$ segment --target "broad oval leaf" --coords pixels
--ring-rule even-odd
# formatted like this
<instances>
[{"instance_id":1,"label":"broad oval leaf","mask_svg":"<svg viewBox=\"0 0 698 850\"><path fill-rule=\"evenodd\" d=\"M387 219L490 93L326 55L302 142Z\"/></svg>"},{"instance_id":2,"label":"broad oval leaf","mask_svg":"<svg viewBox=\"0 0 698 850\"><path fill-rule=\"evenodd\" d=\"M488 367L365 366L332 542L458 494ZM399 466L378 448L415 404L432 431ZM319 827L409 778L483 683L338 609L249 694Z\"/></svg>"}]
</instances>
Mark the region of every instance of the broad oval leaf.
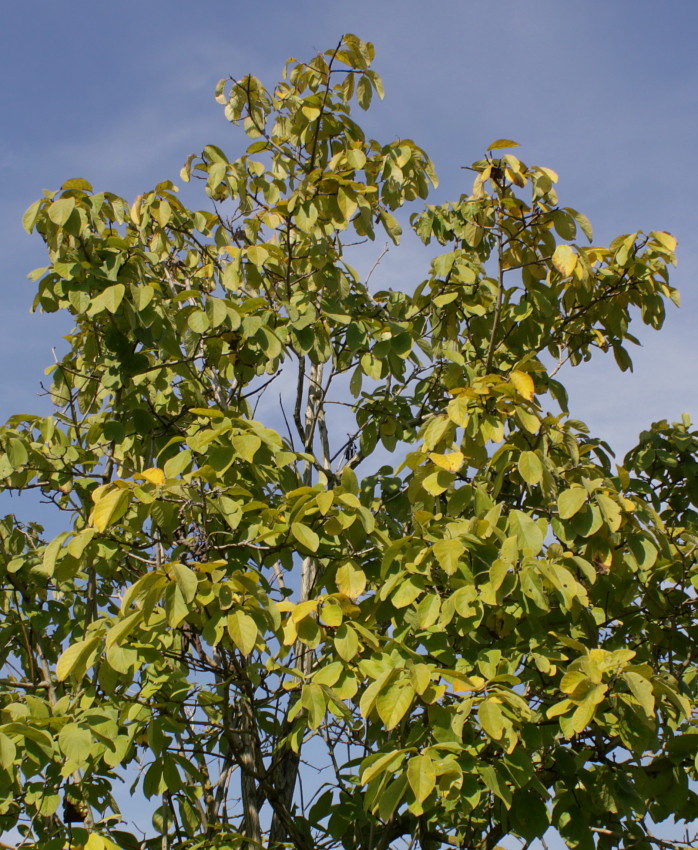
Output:
<instances>
[{"instance_id":1,"label":"broad oval leaf","mask_svg":"<svg viewBox=\"0 0 698 850\"><path fill-rule=\"evenodd\" d=\"M418 803L423 803L432 792L436 784L436 773L434 764L430 756L425 754L415 756L409 760L407 768L407 779Z\"/></svg>"},{"instance_id":2,"label":"broad oval leaf","mask_svg":"<svg viewBox=\"0 0 698 850\"><path fill-rule=\"evenodd\" d=\"M393 729L402 719L412 704L414 697L414 690L410 682L403 680L392 685L377 695L375 703L376 709L387 730Z\"/></svg>"},{"instance_id":3,"label":"broad oval leaf","mask_svg":"<svg viewBox=\"0 0 698 850\"><path fill-rule=\"evenodd\" d=\"M254 648L258 637L258 631L257 626L253 618L239 609L227 615L227 629L230 636L236 646L242 654L246 656L250 654Z\"/></svg>"},{"instance_id":4,"label":"broad oval leaf","mask_svg":"<svg viewBox=\"0 0 698 850\"><path fill-rule=\"evenodd\" d=\"M291 533L300 544L312 552L316 552L319 546L320 541L318 535L308 526L300 522L293 522L291 525Z\"/></svg>"},{"instance_id":5,"label":"broad oval leaf","mask_svg":"<svg viewBox=\"0 0 698 850\"><path fill-rule=\"evenodd\" d=\"M89 519L90 524L99 532L103 531L108 527L120 519L127 511L131 498L131 491L125 489L115 488L100 496L91 513Z\"/></svg>"},{"instance_id":6,"label":"broad oval leaf","mask_svg":"<svg viewBox=\"0 0 698 850\"><path fill-rule=\"evenodd\" d=\"M366 574L349 561L340 567L337 571L336 579L339 591L347 596L351 599L355 599L364 593L366 586Z\"/></svg>"},{"instance_id":7,"label":"broad oval leaf","mask_svg":"<svg viewBox=\"0 0 698 850\"><path fill-rule=\"evenodd\" d=\"M583 487L573 487L561 492L557 499L558 508L558 512L561 519L568 519L575 515L583 506L587 501L588 497L587 492Z\"/></svg>"}]
</instances>

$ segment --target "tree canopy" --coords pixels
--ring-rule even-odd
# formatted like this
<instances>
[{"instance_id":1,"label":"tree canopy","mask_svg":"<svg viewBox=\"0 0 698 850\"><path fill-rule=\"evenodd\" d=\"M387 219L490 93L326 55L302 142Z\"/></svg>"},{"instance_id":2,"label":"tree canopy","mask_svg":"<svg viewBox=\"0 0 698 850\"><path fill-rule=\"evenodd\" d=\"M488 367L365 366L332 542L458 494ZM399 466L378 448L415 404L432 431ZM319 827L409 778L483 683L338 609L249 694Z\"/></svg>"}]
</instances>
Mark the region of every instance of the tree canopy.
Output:
<instances>
[{"instance_id":1,"label":"tree canopy","mask_svg":"<svg viewBox=\"0 0 698 850\"><path fill-rule=\"evenodd\" d=\"M527 847L552 827L571 848L666 847L653 824L696 819L696 584L698 434L688 421L654 424L621 462L570 413L561 373L598 355L630 369L631 319L660 329L667 299L679 303L667 275L677 245L665 231L622 234L606 246L594 245L588 218L558 201L555 171L522 163L511 140L498 140L470 167L473 187L449 204L424 205L436 173L426 153L407 138L383 143L366 137L351 110L383 95L370 44L346 34L337 46L304 63L291 59L273 91L252 76L221 81L215 93L227 119L248 137L236 159L212 144L187 160L180 177L205 191L203 210L188 209L169 180L129 202L75 178L30 206L23 223L45 241L50 264L34 273L37 310L69 312L74 323L65 352L50 369L52 415L14 415L0 431L0 481L5 492L37 491L55 506L59 534L11 514L0 521L0 829L18 829L26 848L259 848L387 850L404 846L492 849L510 835ZM411 228L441 252L398 289L379 289L380 265L361 275L353 267L356 244L386 237L399 246L403 205L411 204ZM133 800L151 800L152 820L132 833L112 794L126 783Z\"/></svg>"}]
</instances>

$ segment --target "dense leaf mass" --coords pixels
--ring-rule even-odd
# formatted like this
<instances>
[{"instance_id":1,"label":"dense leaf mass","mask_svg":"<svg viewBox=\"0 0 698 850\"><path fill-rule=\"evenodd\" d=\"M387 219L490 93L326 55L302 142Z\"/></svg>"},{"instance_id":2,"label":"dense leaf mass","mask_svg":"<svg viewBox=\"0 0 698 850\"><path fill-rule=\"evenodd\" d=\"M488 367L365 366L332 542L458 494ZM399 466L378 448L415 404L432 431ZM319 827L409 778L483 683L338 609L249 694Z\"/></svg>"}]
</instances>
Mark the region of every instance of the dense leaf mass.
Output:
<instances>
[{"instance_id":1,"label":"dense leaf mass","mask_svg":"<svg viewBox=\"0 0 698 850\"><path fill-rule=\"evenodd\" d=\"M168 180L131 203L76 178L34 203L23 222L46 243L50 265L35 272L37 310L69 312L74 322L66 352L51 369L52 416L15 415L0 431L0 482L6 492L37 490L57 508L58 536L10 515L0 521L0 828L19 827L26 848L271 848L379 850L402 846L493 849L506 835L530 843L553 827L572 848L651 847L653 823L695 819L696 585L697 434L688 422L652 425L622 464L569 413L559 371L607 351L628 370L631 317L657 329L663 321L676 240L664 232L622 234L607 247L593 245L589 220L558 201L553 170L525 165L501 139L472 165L473 191L446 205L422 205L436 176L426 153L406 138L384 144L366 137L350 111L383 94L370 45L350 36L308 63L291 60L273 92L252 76L222 81L215 92L227 119L249 137L238 159L211 145L188 159L180 177L206 190L205 210L189 210ZM377 290L348 263L354 246L385 233L397 246L401 230L394 213L408 201L420 205L410 222L420 239L443 247L424 274L394 290ZM112 794L125 782L153 808L133 835Z\"/></svg>"}]
</instances>

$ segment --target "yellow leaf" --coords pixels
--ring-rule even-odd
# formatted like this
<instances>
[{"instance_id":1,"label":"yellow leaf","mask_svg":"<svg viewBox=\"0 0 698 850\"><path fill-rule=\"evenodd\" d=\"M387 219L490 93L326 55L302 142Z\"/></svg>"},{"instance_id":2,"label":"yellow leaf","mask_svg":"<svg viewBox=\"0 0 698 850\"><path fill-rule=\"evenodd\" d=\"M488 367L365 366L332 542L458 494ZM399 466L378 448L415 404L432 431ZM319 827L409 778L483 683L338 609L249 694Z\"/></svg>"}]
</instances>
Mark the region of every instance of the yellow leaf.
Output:
<instances>
[{"instance_id":1,"label":"yellow leaf","mask_svg":"<svg viewBox=\"0 0 698 850\"><path fill-rule=\"evenodd\" d=\"M354 599L362 595L366 586L366 578L365 573L361 570L356 568L351 562L347 562L337 570L336 578L339 591L351 599Z\"/></svg>"},{"instance_id":2,"label":"yellow leaf","mask_svg":"<svg viewBox=\"0 0 698 850\"><path fill-rule=\"evenodd\" d=\"M450 472L455 472L461 469L465 460L465 456L460 451L445 454L433 453L433 452L428 455L430 460L439 467Z\"/></svg>"},{"instance_id":3,"label":"yellow leaf","mask_svg":"<svg viewBox=\"0 0 698 850\"><path fill-rule=\"evenodd\" d=\"M239 609L228 615L227 620L227 629L231 638L241 653L246 656L250 654L254 648L258 635L257 627L254 620L242 610Z\"/></svg>"},{"instance_id":4,"label":"yellow leaf","mask_svg":"<svg viewBox=\"0 0 698 850\"><path fill-rule=\"evenodd\" d=\"M652 231L649 235L652 237L664 247L668 250L672 252L677 248L677 240L670 234L666 232L656 231Z\"/></svg>"},{"instance_id":5,"label":"yellow leaf","mask_svg":"<svg viewBox=\"0 0 698 850\"><path fill-rule=\"evenodd\" d=\"M489 151L506 148L518 147L520 143L507 139L499 139L490 144L487 149Z\"/></svg>"},{"instance_id":6,"label":"yellow leaf","mask_svg":"<svg viewBox=\"0 0 698 850\"><path fill-rule=\"evenodd\" d=\"M409 759L407 770L407 777L418 804L424 802L434 788L436 783L436 774L434 764L428 754L422 754Z\"/></svg>"},{"instance_id":7,"label":"yellow leaf","mask_svg":"<svg viewBox=\"0 0 698 850\"><path fill-rule=\"evenodd\" d=\"M454 693L477 691L481 690L486 683L486 680L479 676L472 676L455 679L452 682L452 688Z\"/></svg>"},{"instance_id":8,"label":"yellow leaf","mask_svg":"<svg viewBox=\"0 0 698 850\"><path fill-rule=\"evenodd\" d=\"M102 532L111 524L121 518L126 511L131 498L131 494L128 490L118 489L114 489L104 495L100 494L101 497L97 500L89 518L89 522L97 531Z\"/></svg>"},{"instance_id":9,"label":"yellow leaf","mask_svg":"<svg viewBox=\"0 0 698 850\"><path fill-rule=\"evenodd\" d=\"M134 477L143 479L157 486L163 486L166 480L163 470L156 468L150 468L145 470L138 476L134 476Z\"/></svg>"},{"instance_id":10,"label":"yellow leaf","mask_svg":"<svg viewBox=\"0 0 698 850\"><path fill-rule=\"evenodd\" d=\"M577 255L572 247L568 245L559 245L555 250L552 257L552 261L553 265L559 272L565 276L571 275L577 263Z\"/></svg>"},{"instance_id":11,"label":"yellow leaf","mask_svg":"<svg viewBox=\"0 0 698 850\"><path fill-rule=\"evenodd\" d=\"M74 670L79 679L84 673L91 656L95 654L102 639L96 636L78 642L69 646L60 656L56 665L56 678L60 681L64 681Z\"/></svg>"},{"instance_id":12,"label":"yellow leaf","mask_svg":"<svg viewBox=\"0 0 698 850\"><path fill-rule=\"evenodd\" d=\"M334 500L334 491L329 490L319 493L316 498L316 503L322 515L325 516L328 512Z\"/></svg>"},{"instance_id":13,"label":"yellow leaf","mask_svg":"<svg viewBox=\"0 0 698 850\"><path fill-rule=\"evenodd\" d=\"M533 400L535 392L535 386L533 380L529 374L518 370L515 370L510 373L509 378L519 394L527 400L529 401Z\"/></svg>"}]
</instances>

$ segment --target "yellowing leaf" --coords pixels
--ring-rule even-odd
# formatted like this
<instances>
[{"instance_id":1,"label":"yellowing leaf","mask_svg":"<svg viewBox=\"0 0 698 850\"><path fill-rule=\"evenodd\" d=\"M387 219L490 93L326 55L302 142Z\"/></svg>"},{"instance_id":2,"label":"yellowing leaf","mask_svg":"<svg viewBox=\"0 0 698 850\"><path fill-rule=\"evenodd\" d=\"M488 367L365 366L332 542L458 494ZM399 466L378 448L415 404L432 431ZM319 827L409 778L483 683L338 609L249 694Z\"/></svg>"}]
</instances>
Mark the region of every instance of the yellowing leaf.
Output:
<instances>
[{"instance_id":1,"label":"yellowing leaf","mask_svg":"<svg viewBox=\"0 0 698 850\"><path fill-rule=\"evenodd\" d=\"M464 545L459 541L455 539L445 539L436 542L432 548L434 556L444 571L449 575L453 575L457 569L459 560L465 550Z\"/></svg>"},{"instance_id":2,"label":"yellowing leaf","mask_svg":"<svg viewBox=\"0 0 698 850\"><path fill-rule=\"evenodd\" d=\"M577 255L572 247L568 245L558 245L555 250L552 257L553 266L562 274L567 277L571 275L577 263Z\"/></svg>"},{"instance_id":3,"label":"yellowing leaf","mask_svg":"<svg viewBox=\"0 0 698 850\"><path fill-rule=\"evenodd\" d=\"M353 194L348 192L341 187L338 189L337 201L338 205L344 219L348 221L354 214L358 206L357 202Z\"/></svg>"},{"instance_id":4,"label":"yellowing leaf","mask_svg":"<svg viewBox=\"0 0 698 850\"><path fill-rule=\"evenodd\" d=\"M417 663L410 669L410 676L413 687L416 693L420 695L424 693L424 692L431 682L431 669L427 664L421 663Z\"/></svg>"},{"instance_id":5,"label":"yellowing leaf","mask_svg":"<svg viewBox=\"0 0 698 850\"><path fill-rule=\"evenodd\" d=\"M405 758L405 750L395 750L388 753L384 753L377 757L375 755L368 757L374 761L364 760L367 766L363 771L361 775L361 783L364 785L371 781L372 778L385 771L392 773L401 765Z\"/></svg>"},{"instance_id":6,"label":"yellowing leaf","mask_svg":"<svg viewBox=\"0 0 698 850\"><path fill-rule=\"evenodd\" d=\"M649 235L653 238L669 251L674 252L677 246L677 240L670 233L659 231L652 231Z\"/></svg>"},{"instance_id":7,"label":"yellowing leaf","mask_svg":"<svg viewBox=\"0 0 698 850\"><path fill-rule=\"evenodd\" d=\"M566 694L572 694L581 683L589 681L587 676L583 673L579 671L570 671L565 673L560 683L560 690Z\"/></svg>"},{"instance_id":8,"label":"yellowing leaf","mask_svg":"<svg viewBox=\"0 0 698 850\"><path fill-rule=\"evenodd\" d=\"M335 627L341 625L343 618L343 612L340 604L335 600L329 599L323 603L321 611L321 617L323 622L328 626Z\"/></svg>"},{"instance_id":9,"label":"yellowing leaf","mask_svg":"<svg viewBox=\"0 0 698 850\"><path fill-rule=\"evenodd\" d=\"M262 442L261 437L251 434L233 435L231 442L237 454L248 462L252 462L256 453L261 446Z\"/></svg>"},{"instance_id":10,"label":"yellowing leaf","mask_svg":"<svg viewBox=\"0 0 698 850\"><path fill-rule=\"evenodd\" d=\"M375 705L379 716L385 725L386 730L391 730L400 722L411 705L414 697L414 692L411 684L403 681L395 684L377 695Z\"/></svg>"},{"instance_id":11,"label":"yellowing leaf","mask_svg":"<svg viewBox=\"0 0 698 850\"><path fill-rule=\"evenodd\" d=\"M356 567L350 562L341 566L337 571L336 578L339 591L352 599L359 597L364 592L366 585L366 577L364 572Z\"/></svg>"},{"instance_id":12,"label":"yellowing leaf","mask_svg":"<svg viewBox=\"0 0 698 850\"><path fill-rule=\"evenodd\" d=\"M260 245L252 245L246 249L246 254L249 261L259 268L261 268L268 257L269 253L267 249Z\"/></svg>"},{"instance_id":13,"label":"yellowing leaf","mask_svg":"<svg viewBox=\"0 0 698 850\"><path fill-rule=\"evenodd\" d=\"M156 468L150 468L145 470L138 476L133 476L137 478L139 477L157 486L163 486L166 480L163 470Z\"/></svg>"},{"instance_id":14,"label":"yellowing leaf","mask_svg":"<svg viewBox=\"0 0 698 850\"><path fill-rule=\"evenodd\" d=\"M195 597L198 587L198 580L196 575L191 569L180 563L172 563L171 568L175 577L176 582L186 602L191 603Z\"/></svg>"},{"instance_id":15,"label":"yellowing leaf","mask_svg":"<svg viewBox=\"0 0 698 850\"><path fill-rule=\"evenodd\" d=\"M622 676L631 692L645 711L648 717L653 717L655 706L655 700L652 683L642 675L634 672L623 672Z\"/></svg>"},{"instance_id":16,"label":"yellowing leaf","mask_svg":"<svg viewBox=\"0 0 698 850\"><path fill-rule=\"evenodd\" d=\"M60 681L64 681L73 671L79 679L84 673L88 663L96 652L101 640L99 637L95 636L78 642L71 645L61 654L56 665L56 678Z\"/></svg>"},{"instance_id":17,"label":"yellowing leaf","mask_svg":"<svg viewBox=\"0 0 698 850\"><path fill-rule=\"evenodd\" d=\"M518 464L518 470L525 482L531 485L537 484L542 480L543 474L543 469L542 464L536 452L532 451L525 451L520 454Z\"/></svg>"},{"instance_id":18,"label":"yellowing leaf","mask_svg":"<svg viewBox=\"0 0 698 850\"><path fill-rule=\"evenodd\" d=\"M574 487L560 493L558 500L558 512L561 519L569 519L577 513L587 501L587 493L585 489L581 487Z\"/></svg>"},{"instance_id":19,"label":"yellowing leaf","mask_svg":"<svg viewBox=\"0 0 698 850\"><path fill-rule=\"evenodd\" d=\"M357 634L353 627L345 623L338 628L334 639L334 645L339 656L345 661L349 661L354 658L359 649L359 642Z\"/></svg>"},{"instance_id":20,"label":"yellowing leaf","mask_svg":"<svg viewBox=\"0 0 698 850\"><path fill-rule=\"evenodd\" d=\"M92 737L88 729L80 726L76 723L68 723L62 727L58 735L58 742L62 751L67 758L78 764L82 764L86 763L90 755L90 751L92 746Z\"/></svg>"},{"instance_id":21,"label":"yellowing leaf","mask_svg":"<svg viewBox=\"0 0 698 850\"><path fill-rule=\"evenodd\" d=\"M321 724L324 718L326 710L326 702L323 690L318 684L312 683L302 685L301 703L308 713L308 722L311 729L317 729Z\"/></svg>"},{"instance_id":22,"label":"yellowing leaf","mask_svg":"<svg viewBox=\"0 0 698 850\"><path fill-rule=\"evenodd\" d=\"M434 496L439 495L449 488L453 480L452 475L444 470L439 470L438 472L430 474L423 479L422 486L426 492Z\"/></svg>"},{"instance_id":23,"label":"yellowing leaf","mask_svg":"<svg viewBox=\"0 0 698 850\"><path fill-rule=\"evenodd\" d=\"M518 370L513 370L509 375L509 379L519 394L524 398L529 401L533 400L535 392L535 386L532 378L528 373Z\"/></svg>"},{"instance_id":24,"label":"yellowing leaf","mask_svg":"<svg viewBox=\"0 0 698 850\"><path fill-rule=\"evenodd\" d=\"M489 151L500 149L511 148L521 146L517 142L507 139L499 139L490 144L487 149Z\"/></svg>"},{"instance_id":25,"label":"yellowing leaf","mask_svg":"<svg viewBox=\"0 0 698 850\"><path fill-rule=\"evenodd\" d=\"M319 546L319 538L316 532L306 525L300 522L293 522L291 525L291 533L300 544L312 552L316 552Z\"/></svg>"},{"instance_id":26,"label":"yellowing leaf","mask_svg":"<svg viewBox=\"0 0 698 850\"><path fill-rule=\"evenodd\" d=\"M230 636L236 646L243 655L249 655L253 650L257 640L258 632L255 622L252 618L242 610L238 609L227 616L227 629Z\"/></svg>"},{"instance_id":27,"label":"yellowing leaf","mask_svg":"<svg viewBox=\"0 0 698 850\"><path fill-rule=\"evenodd\" d=\"M428 755L424 754L415 756L409 760L407 768L407 779L418 803L422 803L427 798L434 788L436 783L436 774L433 762Z\"/></svg>"},{"instance_id":28,"label":"yellowing leaf","mask_svg":"<svg viewBox=\"0 0 698 850\"><path fill-rule=\"evenodd\" d=\"M110 313L115 314L117 311L123 299L125 292L125 288L123 284L116 284L109 287L101 293L100 298L105 307Z\"/></svg>"},{"instance_id":29,"label":"yellowing leaf","mask_svg":"<svg viewBox=\"0 0 698 850\"><path fill-rule=\"evenodd\" d=\"M334 491L326 491L319 493L316 497L316 503L321 514L325 516L328 512L334 500Z\"/></svg>"},{"instance_id":30,"label":"yellowing leaf","mask_svg":"<svg viewBox=\"0 0 698 850\"><path fill-rule=\"evenodd\" d=\"M451 472L455 472L461 469L465 461L465 457L462 452L458 451L453 453L441 454L432 452L428 456L431 461L441 468Z\"/></svg>"},{"instance_id":31,"label":"yellowing leaf","mask_svg":"<svg viewBox=\"0 0 698 850\"><path fill-rule=\"evenodd\" d=\"M128 490L116 488L109 491L104 494L100 493L100 497L96 503L90 515L89 520L90 525L100 532L104 531L107 527L115 522L123 516L128 508L131 498L131 492Z\"/></svg>"},{"instance_id":32,"label":"yellowing leaf","mask_svg":"<svg viewBox=\"0 0 698 850\"><path fill-rule=\"evenodd\" d=\"M291 614L291 618L293 622L299 622L317 610L319 603L318 599L310 599L299 603L294 607Z\"/></svg>"},{"instance_id":33,"label":"yellowing leaf","mask_svg":"<svg viewBox=\"0 0 698 850\"><path fill-rule=\"evenodd\" d=\"M503 735L505 726L502 712L500 704L490 697L482 701L478 709L478 719L481 726L488 736L498 741Z\"/></svg>"},{"instance_id":34,"label":"yellowing leaf","mask_svg":"<svg viewBox=\"0 0 698 850\"><path fill-rule=\"evenodd\" d=\"M60 226L64 225L72 213L75 208L75 200L72 198L61 198L52 202L48 209L48 217L56 224Z\"/></svg>"},{"instance_id":35,"label":"yellowing leaf","mask_svg":"<svg viewBox=\"0 0 698 850\"><path fill-rule=\"evenodd\" d=\"M0 766L8 770L13 766L16 755L16 747L12 739L8 736L0 732Z\"/></svg>"}]
</instances>

